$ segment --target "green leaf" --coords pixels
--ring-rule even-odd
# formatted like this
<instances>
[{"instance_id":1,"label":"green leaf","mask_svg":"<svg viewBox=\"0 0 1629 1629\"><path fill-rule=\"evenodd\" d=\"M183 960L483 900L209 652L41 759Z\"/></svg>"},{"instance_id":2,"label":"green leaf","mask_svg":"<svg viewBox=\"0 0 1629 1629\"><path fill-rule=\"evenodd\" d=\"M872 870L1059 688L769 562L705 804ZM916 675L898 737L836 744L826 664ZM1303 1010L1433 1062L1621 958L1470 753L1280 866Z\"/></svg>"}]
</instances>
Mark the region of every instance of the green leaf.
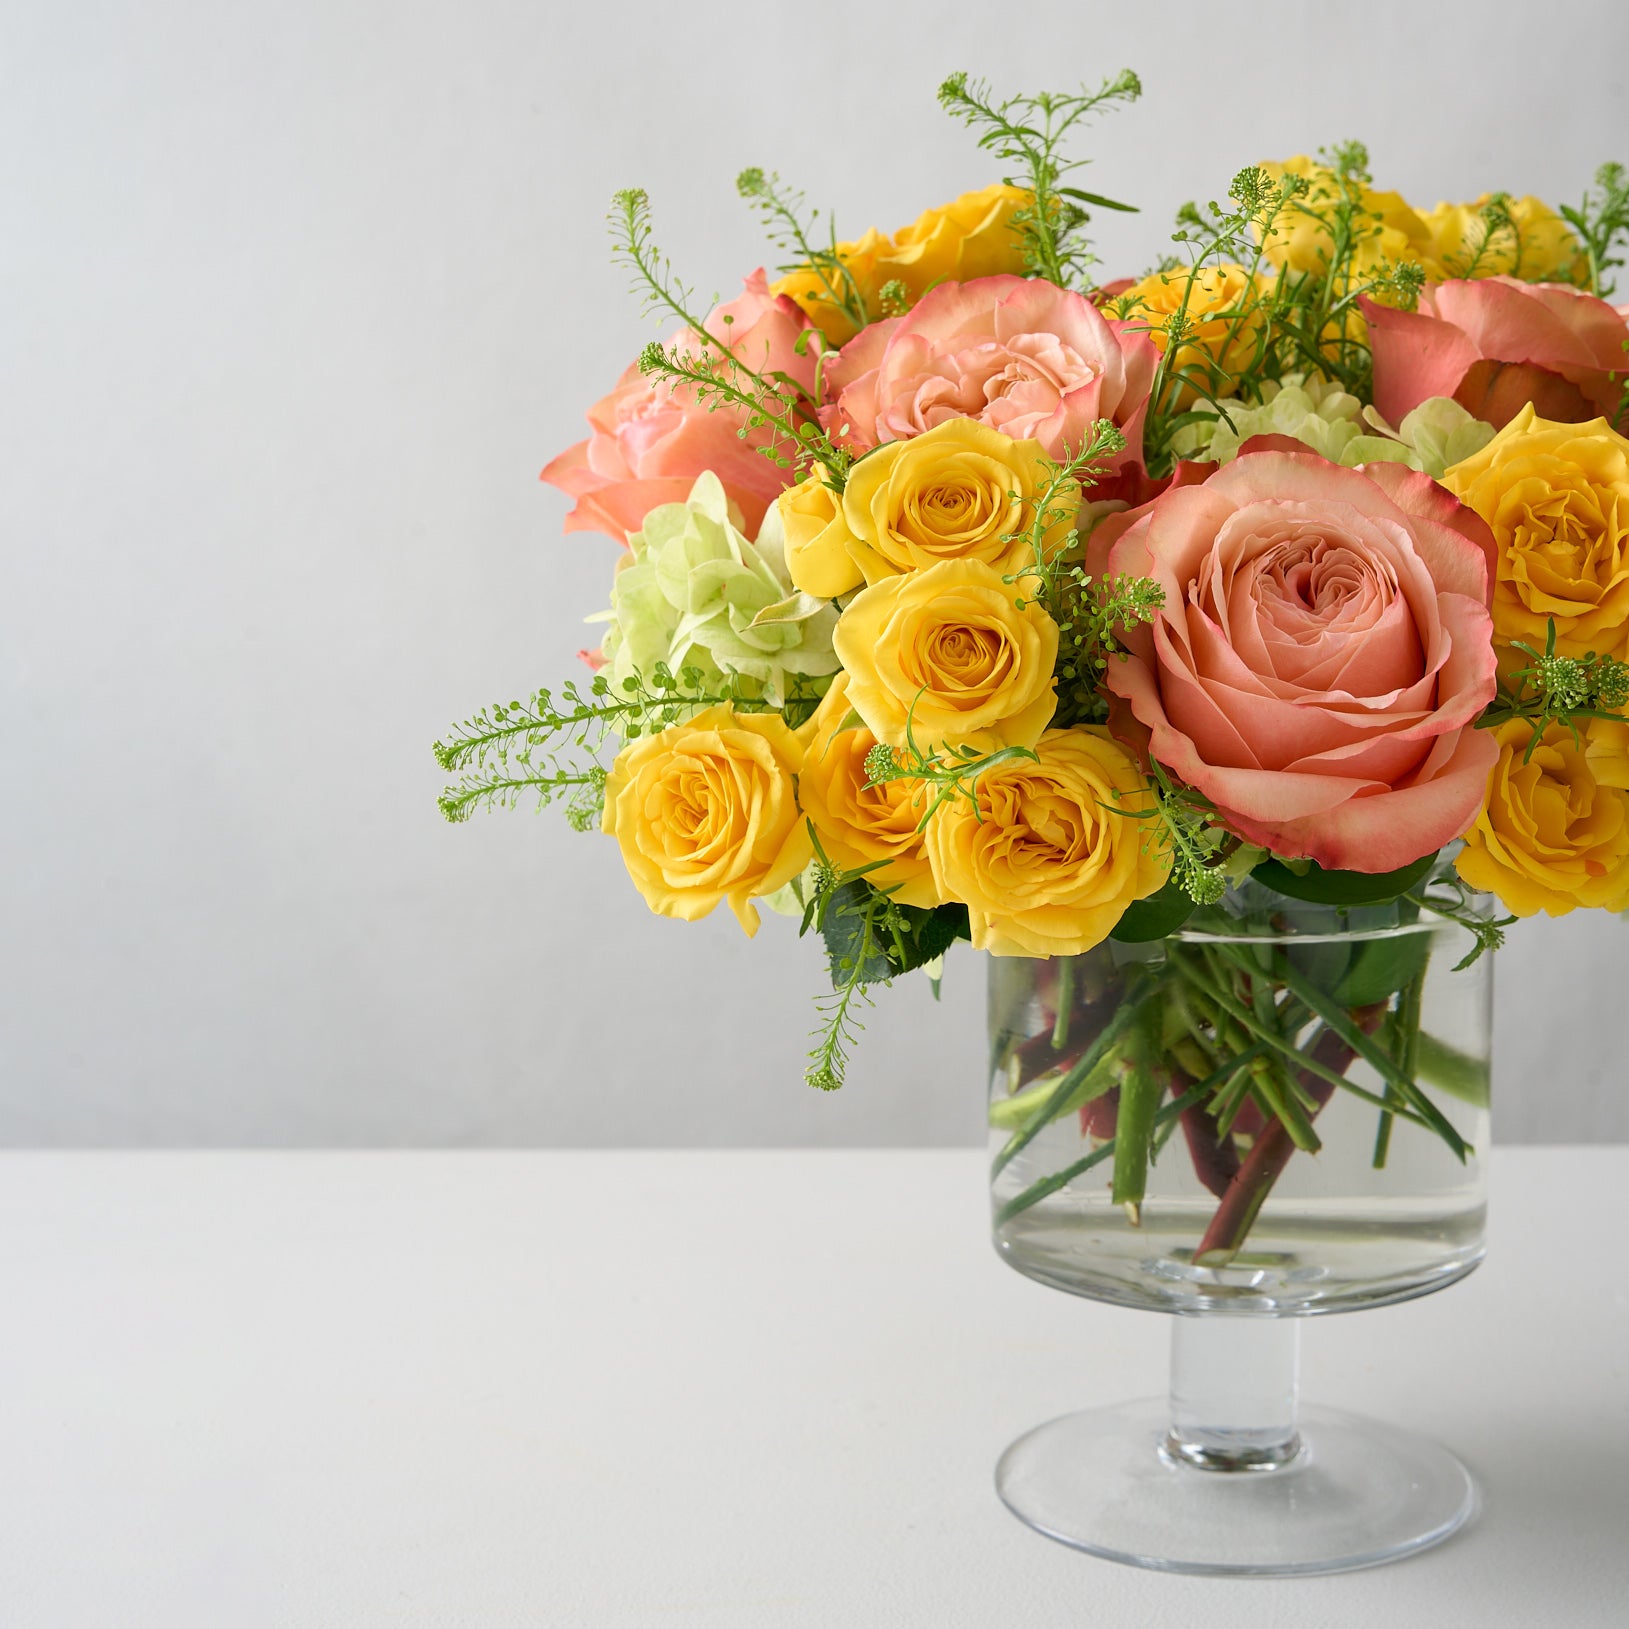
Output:
<instances>
[{"instance_id":1,"label":"green leaf","mask_svg":"<svg viewBox=\"0 0 1629 1629\"><path fill-rule=\"evenodd\" d=\"M874 891L864 880L856 879L844 883L833 892L820 924L820 930L827 949L830 972L834 989L854 981L854 963L859 959L858 983L883 983L894 976L896 969L882 949L878 935L872 932L867 953L867 923Z\"/></svg>"},{"instance_id":2,"label":"green leaf","mask_svg":"<svg viewBox=\"0 0 1629 1629\"><path fill-rule=\"evenodd\" d=\"M895 904L889 907L897 920L899 943L879 915L882 907L880 892L860 874L852 874L831 894L819 923L826 946L834 988L850 981L852 958L861 954L865 944L868 913L874 924L860 976L861 983L880 983L941 958L957 939L970 937L967 907L953 904L929 910Z\"/></svg>"},{"instance_id":3,"label":"green leaf","mask_svg":"<svg viewBox=\"0 0 1629 1629\"><path fill-rule=\"evenodd\" d=\"M1111 199L1101 195L1068 187L1057 187L1057 192L1081 203L1123 212L1140 213L1140 207Z\"/></svg>"},{"instance_id":4,"label":"green leaf","mask_svg":"<svg viewBox=\"0 0 1629 1629\"><path fill-rule=\"evenodd\" d=\"M1423 970L1430 952L1430 933L1411 932L1390 937L1369 939L1359 945L1344 976L1331 992L1334 998L1343 1008L1362 1007L1382 1001L1403 988Z\"/></svg>"},{"instance_id":5,"label":"green leaf","mask_svg":"<svg viewBox=\"0 0 1629 1629\"><path fill-rule=\"evenodd\" d=\"M1434 851L1407 866L1385 873L1368 873L1324 868L1310 861L1305 873L1298 873L1271 856L1257 865L1251 874L1256 881L1289 897L1313 903L1337 906L1351 906L1384 903L1400 896L1426 876L1437 858Z\"/></svg>"},{"instance_id":6,"label":"green leaf","mask_svg":"<svg viewBox=\"0 0 1629 1629\"><path fill-rule=\"evenodd\" d=\"M1178 929L1195 908L1195 900L1171 878L1155 893L1129 904L1110 934L1111 938L1124 943L1140 943L1163 939Z\"/></svg>"},{"instance_id":7,"label":"green leaf","mask_svg":"<svg viewBox=\"0 0 1629 1629\"><path fill-rule=\"evenodd\" d=\"M970 938L970 926L967 907L957 904L948 904L920 914L922 919L914 928L908 940L911 954L903 970L910 970L939 959L957 940ZM902 907L908 917L918 914L908 907Z\"/></svg>"}]
</instances>

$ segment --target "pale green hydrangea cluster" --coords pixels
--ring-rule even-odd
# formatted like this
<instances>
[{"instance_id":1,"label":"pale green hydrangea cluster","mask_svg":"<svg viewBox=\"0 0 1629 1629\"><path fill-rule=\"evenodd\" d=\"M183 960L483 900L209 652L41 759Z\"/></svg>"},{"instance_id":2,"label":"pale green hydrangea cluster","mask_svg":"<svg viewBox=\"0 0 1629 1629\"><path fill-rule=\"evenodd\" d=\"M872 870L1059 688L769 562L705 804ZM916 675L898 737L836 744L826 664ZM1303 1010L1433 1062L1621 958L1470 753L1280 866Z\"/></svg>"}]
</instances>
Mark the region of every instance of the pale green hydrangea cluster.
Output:
<instances>
[{"instance_id":1,"label":"pale green hydrangea cluster","mask_svg":"<svg viewBox=\"0 0 1629 1629\"><path fill-rule=\"evenodd\" d=\"M1262 404L1225 401L1226 416L1215 406L1203 408L1212 421L1190 423L1179 432L1176 445L1181 457L1226 464L1254 435L1275 434L1292 437L1330 461L1350 467L1374 461L1396 461L1439 479L1451 465L1477 452L1491 440L1496 431L1448 397L1431 398L1411 411L1397 428L1332 381L1288 376L1282 385L1267 384Z\"/></svg>"},{"instance_id":2,"label":"pale green hydrangea cluster","mask_svg":"<svg viewBox=\"0 0 1629 1629\"><path fill-rule=\"evenodd\" d=\"M676 674L694 668L709 682L735 673L761 687L758 693L777 706L785 700L789 675L820 677L839 670L831 639L838 615L829 602L796 592L787 573L778 507L771 504L755 544L744 537L716 474L699 475L686 502L658 506L647 514L642 529L629 536L630 553L614 577L611 610L591 620L609 623L603 640L604 672L617 692L636 673L648 682L660 663Z\"/></svg>"}]
</instances>

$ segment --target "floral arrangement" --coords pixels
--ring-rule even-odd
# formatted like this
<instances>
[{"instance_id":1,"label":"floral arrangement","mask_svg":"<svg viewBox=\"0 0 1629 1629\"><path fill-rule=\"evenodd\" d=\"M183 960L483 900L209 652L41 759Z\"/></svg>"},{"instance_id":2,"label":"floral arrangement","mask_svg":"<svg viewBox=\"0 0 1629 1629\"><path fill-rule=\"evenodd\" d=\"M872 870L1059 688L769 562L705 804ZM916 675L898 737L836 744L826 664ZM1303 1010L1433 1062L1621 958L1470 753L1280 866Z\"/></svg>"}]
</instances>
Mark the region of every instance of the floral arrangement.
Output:
<instances>
[{"instance_id":1,"label":"floral arrangement","mask_svg":"<svg viewBox=\"0 0 1629 1629\"><path fill-rule=\"evenodd\" d=\"M610 220L616 256L675 332L647 348L588 415L590 434L542 472L575 501L565 529L601 531L620 546L592 676L481 712L437 746L449 819L531 795L616 838L633 882L655 912L692 921L725 904L752 935L763 903L824 936L833 981L807 1074L814 1086L837 1087L867 992L967 941L997 956L1072 958L1100 944L1173 941L1193 914L1229 909L1245 879L1336 908L1381 901L1462 921L1481 950L1515 917L1629 903L1629 323L1606 297L1629 226L1629 174L1607 164L1576 208L1498 193L1422 213L1374 185L1360 144L1240 170L1222 201L1181 210L1168 257L1142 277L1101 280L1085 234L1094 210L1129 207L1082 189L1067 145L1091 117L1140 94L1129 72L1093 90L1002 99L959 74L938 95L1007 176L887 234L840 241L778 177L748 169L737 182L786 262L723 304L701 305L654 244L647 196L619 193ZM1311 1148L1316 1101L1296 1085L1320 1025L1367 1059L1409 999L1409 968L1337 1007L1250 969L1159 1030L1171 1057L1202 1054L1181 1079L1221 1116L1229 1100ZM1129 1115L1139 1056L1111 1023L1073 1079L1110 1066L1121 1097L1115 1196L1134 1204L1153 1111ZM1385 1112L1445 1132L1400 1043L1386 1078ZM1253 1067L1213 1064L1234 1005L1243 1000ZM1496 894L1512 915L1493 922L1473 891ZM1053 1118L1091 1092L1050 1097ZM1253 1066L1264 1046L1289 1074Z\"/></svg>"}]
</instances>

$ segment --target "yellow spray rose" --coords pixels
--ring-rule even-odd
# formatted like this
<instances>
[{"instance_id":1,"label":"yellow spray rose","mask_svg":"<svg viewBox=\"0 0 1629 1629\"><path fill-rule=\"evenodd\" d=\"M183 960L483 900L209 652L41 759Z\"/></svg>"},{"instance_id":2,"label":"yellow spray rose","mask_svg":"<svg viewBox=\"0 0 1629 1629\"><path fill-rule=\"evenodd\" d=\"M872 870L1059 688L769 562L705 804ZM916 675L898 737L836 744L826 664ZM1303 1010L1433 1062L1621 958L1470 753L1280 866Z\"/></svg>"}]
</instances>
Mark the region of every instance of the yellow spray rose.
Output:
<instances>
[{"instance_id":1,"label":"yellow spray rose","mask_svg":"<svg viewBox=\"0 0 1629 1629\"><path fill-rule=\"evenodd\" d=\"M938 283L1023 272L1022 242L1012 217L1030 201L1026 190L998 184L960 196L951 203L924 211L913 224L888 237L871 228L861 239L835 246L873 321L883 316L881 290L891 281L902 285L907 307ZM834 346L845 344L858 330L821 271L805 266L785 275L772 286L773 293L790 295Z\"/></svg>"},{"instance_id":2,"label":"yellow spray rose","mask_svg":"<svg viewBox=\"0 0 1629 1629\"><path fill-rule=\"evenodd\" d=\"M1080 727L1046 732L1037 744L1039 762L1014 761L985 770L976 783L977 810L962 799L949 800L927 825L927 848L934 876L945 897L967 904L973 945L997 955L1045 956L1078 954L1105 940L1129 904L1158 890L1168 875L1170 862L1136 813L1153 808L1152 794L1138 765L1101 727Z\"/></svg>"},{"instance_id":3,"label":"yellow spray rose","mask_svg":"<svg viewBox=\"0 0 1629 1629\"><path fill-rule=\"evenodd\" d=\"M1585 735L1585 754L1587 763L1598 785L1629 791L1629 722L1613 719L1598 719L1589 721Z\"/></svg>"},{"instance_id":4,"label":"yellow spray rose","mask_svg":"<svg viewBox=\"0 0 1629 1629\"><path fill-rule=\"evenodd\" d=\"M964 281L1023 270L1022 241L1012 219L1030 200L1027 190L998 183L959 196L951 203L924 211L913 224L896 232L892 251L879 259L885 279L892 277L904 283L912 303L933 286L944 281Z\"/></svg>"},{"instance_id":5,"label":"yellow spray rose","mask_svg":"<svg viewBox=\"0 0 1629 1629\"><path fill-rule=\"evenodd\" d=\"M926 807L926 788L920 780L900 779L869 785L864 758L877 740L865 725L853 723L847 676L839 673L816 713L799 783L799 798L832 863L846 869L887 861L885 868L867 874L874 885L890 890L901 904L926 908L942 902L931 873L919 825Z\"/></svg>"},{"instance_id":6,"label":"yellow spray rose","mask_svg":"<svg viewBox=\"0 0 1629 1629\"><path fill-rule=\"evenodd\" d=\"M1049 482L1049 465L1039 442L1016 440L971 418L949 418L917 437L885 443L852 467L842 499L842 518L852 539L849 550L868 583L955 559L977 560L1009 575L1034 562L1034 549L1025 533ZM1059 512L1042 541L1049 558L1069 541L1080 499L1079 485L1072 480L1054 494L1048 507Z\"/></svg>"},{"instance_id":7,"label":"yellow spray rose","mask_svg":"<svg viewBox=\"0 0 1629 1629\"><path fill-rule=\"evenodd\" d=\"M918 572L888 577L858 593L839 618L833 644L847 676L850 703L879 741L901 749L907 745L907 728L924 753L944 744L1033 745L1049 723L1055 707L1054 667L1058 646L1058 625L1033 601L1018 607L1017 591L981 560L947 561Z\"/></svg>"},{"instance_id":8,"label":"yellow spray rose","mask_svg":"<svg viewBox=\"0 0 1629 1629\"><path fill-rule=\"evenodd\" d=\"M1584 286L1588 275L1588 260L1575 236L1558 213L1532 195L1506 201L1511 224L1489 234L1480 211L1492 200L1486 193L1469 205L1442 202L1422 217L1432 239L1434 255L1447 278L1511 275L1530 281L1553 281Z\"/></svg>"},{"instance_id":9,"label":"yellow spray rose","mask_svg":"<svg viewBox=\"0 0 1629 1629\"><path fill-rule=\"evenodd\" d=\"M1528 758L1531 725L1516 719L1496 728L1501 755L1490 777L1486 806L1469 832L1456 863L1459 874L1471 886L1493 892L1518 916L1566 914L1579 905L1619 911L1629 908L1629 792L1598 777L1589 752L1588 735L1581 745L1564 725L1551 725Z\"/></svg>"},{"instance_id":10,"label":"yellow spray rose","mask_svg":"<svg viewBox=\"0 0 1629 1629\"><path fill-rule=\"evenodd\" d=\"M1334 248L1333 217L1342 195L1336 171L1302 154L1281 162L1266 162L1260 166L1275 182L1288 172L1308 182L1307 189L1284 206L1264 240L1264 253L1273 264L1298 272L1319 272L1326 268ZM1352 226L1357 238L1351 262L1352 270L1363 275L1375 271L1383 261L1412 261L1424 265L1430 278L1441 278L1432 234L1421 216L1397 193L1362 187L1359 192L1360 211Z\"/></svg>"},{"instance_id":11,"label":"yellow spray rose","mask_svg":"<svg viewBox=\"0 0 1629 1629\"><path fill-rule=\"evenodd\" d=\"M794 778L804 763L805 743L777 713L745 714L720 704L655 735L634 739L617 757L606 782L603 829L617 838L629 874L653 912L686 920L700 919L726 900L749 936L756 934L760 916L750 901L783 887L806 867L814 854L807 823L797 804Z\"/></svg>"},{"instance_id":12,"label":"yellow spray rose","mask_svg":"<svg viewBox=\"0 0 1629 1629\"><path fill-rule=\"evenodd\" d=\"M1449 468L1442 483L1491 526L1497 553L1492 609L1497 642L1521 641L1543 650L1550 618L1555 621L1559 654L1579 657L1591 651L1622 657L1629 653L1629 442L1602 418L1581 424L1553 422L1537 417L1530 403L1481 450Z\"/></svg>"},{"instance_id":13,"label":"yellow spray rose","mask_svg":"<svg viewBox=\"0 0 1629 1629\"><path fill-rule=\"evenodd\" d=\"M846 280L835 270L828 272L804 265L780 277L771 286L772 294L789 296L834 347L841 347L859 331L844 302L850 291ZM877 308L879 290L889 277L877 270L883 256L892 251L892 241L872 227L860 240L838 243L834 249L873 319L882 314Z\"/></svg>"},{"instance_id":14,"label":"yellow spray rose","mask_svg":"<svg viewBox=\"0 0 1629 1629\"><path fill-rule=\"evenodd\" d=\"M1220 394L1224 378L1238 375L1253 357L1265 323L1256 280L1239 264L1200 268L1191 278L1187 270L1154 273L1131 286L1116 304L1133 324L1146 328L1151 340L1162 353L1168 349L1167 327L1175 314L1185 306L1191 333L1171 362L1173 373L1190 372ZM1190 405L1200 393L1186 381L1174 392L1177 406Z\"/></svg>"},{"instance_id":15,"label":"yellow spray rose","mask_svg":"<svg viewBox=\"0 0 1629 1629\"><path fill-rule=\"evenodd\" d=\"M792 583L802 592L829 600L853 590L865 580L851 547L854 539L843 518L842 499L816 470L796 485L783 491L776 500L784 535L785 560Z\"/></svg>"}]
</instances>

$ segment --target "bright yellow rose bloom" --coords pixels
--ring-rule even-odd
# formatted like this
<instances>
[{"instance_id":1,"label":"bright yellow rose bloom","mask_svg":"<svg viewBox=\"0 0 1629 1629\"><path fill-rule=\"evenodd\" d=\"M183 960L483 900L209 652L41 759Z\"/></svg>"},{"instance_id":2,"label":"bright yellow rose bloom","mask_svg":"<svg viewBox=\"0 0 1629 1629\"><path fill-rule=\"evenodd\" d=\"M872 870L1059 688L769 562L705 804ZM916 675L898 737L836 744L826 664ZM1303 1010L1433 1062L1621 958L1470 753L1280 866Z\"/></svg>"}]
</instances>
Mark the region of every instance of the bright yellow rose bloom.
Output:
<instances>
[{"instance_id":1,"label":"bright yellow rose bloom","mask_svg":"<svg viewBox=\"0 0 1629 1629\"><path fill-rule=\"evenodd\" d=\"M777 713L745 714L720 704L654 735L635 739L619 753L606 782L603 829L617 838L628 872L653 912L686 920L700 919L726 900L749 936L756 934L760 917L751 900L782 888L808 865L814 854L807 822L798 806L794 779L804 763L805 745Z\"/></svg>"},{"instance_id":2,"label":"bright yellow rose bloom","mask_svg":"<svg viewBox=\"0 0 1629 1629\"><path fill-rule=\"evenodd\" d=\"M1598 785L1629 791L1629 722L1612 719L1589 720L1584 734L1586 762Z\"/></svg>"},{"instance_id":3,"label":"bright yellow rose bloom","mask_svg":"<svg viewBox=\"0 0 1629 1629\"><path fill-rule=\"evenodd\" d=\"M976 781L977 810L962 799L949 800L930 821L925 835L932 872L945 897L967 904L973 945L996 955L1043 957L1080 954L1107 938L1129 904L1158 890L1169 875L1169 859L1137 813L1153 808L1153 795L1137 763L1099 726L1048 731L1037 744L1039 762L1015 761L989 768Z\"/></svg>"},{"instance_id":4,"label":"bright yellow rose bloom","mask_svg":"<svg viewBox=\"0 0 1629 1629\"><path fill-rule=\"evenodd\" d=\"M842 517L852 539L851 553L868 584L951 560L978 560L1009 576L1034 562L1034 547L1025 535L1050 478L1046 456L1038 441L1014 439L971 418L950 418L917 437L884 443L851 468L842 499ZM1065 546L1072 532L1080 498L1079 484L1071 479L1050 501L1059 514L1042 539L1048 559Z\"/></svg>"},{"instance_id":5,"label":"bright yellow rose bloom","mask_svg":"<svg viewBox=\"0 0 1629 1629\"><path fill-rule=\"evenodd\" d=\"M1273 264L1298 272L1317 272L1326 269L1335 244L1331 221L1342 196L1336 172L1303 154L1281 162L1265 162L1260 166L1275 182L1288 172L1308 181L1308 189L1284 205L1264 239L1264 253ZM1359 196L1361 214L1353 223L1358 239L1350 264L1353 271L1367 273L1377 269L1382 261L1415 261L1425 266L1431 279L1442 277L1431 232L1418 213L1397 193L1364 187Z\"/></svg>"},{"instance_id":6,"label":"bright yellow rose bloom","mask_svg":"<svg viewBox=\"0 0 1629 1629\"><path fill-rule=\"evenodd\" d=\"M1225 391L1225 380L1240 374L1253 358L1265 322L1256 281L1244 266L1228 264L1201 268L1194 275L1182 270L1154 273L1129 288L1115 304L1135 324L1146 328L1150 339L1163 354L1168 348L1167 326L1185 302L1191 337L1183 343L1172 363L1173 373L1192 372L1211 386L1213 394ZM1184 381L1173 394L1178 407L1192 404L1200 392Z\"/></svg>"},{"instance_id":7,"label":"bright yellow rose bloom","mask_svg":"<svg viewBox=\"0 0 1629 1629\"><path fill-rule=\"evenodd\" d=\"M923 212L915 222L889 238L870 228L861 240L836 244L836 250L865 303L872 321L883 316L881 290L891 281L903 285L907 307L938 283L1024 272L1022 240L1012 218L1030 201L1027 190L996 184ZM822 273L807 267L789 273L772 285L772 292L791 296L833 345L844 345L858 330Z\"/></svg>"},{"instance_id":8,"label":"bright yellow rose bloom","mask_svg":"<svg viewBox=\"0 0 1629 1629\"><path fill-rule=\"evenodd\" d=\"M885 868L869 873L867 879L905 905L927 908L942 903L931 873L919 826L926 808L926 788L921 780L899 779L870 785L865 766L866 755L877 743L874 734L862 724L853 723L847 676L839 673L817 711L799 782L799 798L830 860L845 870L887 861Z\"/></svg>"},{"instance_id":9,"label":"bright yellow rose bloom","mask_svg":"<svg viewBox=\"0 0 1629 1629\"><path fill-rule=\"evenodd\" d=\"M779 495L777 502L783 529L786 566L792 582L801 592L830 600L855 589L865 580L852 548L855 541L843 518L841 497L815 472Z\"/></svg>"},{"instance_id":10,"label":"bright yellow rose bloom","mask_svg":"<svg viewBox=\"0 0 1629 1629\"><path fill-rule=\"evenodd\" d=\"M844 279L834 270L829 275L811 266L804 266L787 273L771 285L771 293L790 296L833 347L841 347L859 331L843 302L849 291ZM860 240L838 243L834 248L873 318L881 314L876 308L878 293L887 276L878 276L877 267L881 256L892 249L892 241L871 227Z\"/></svg>"},{"instance_id":11,"label":"bright yellow rose bloom","mask_svg":"<svg viewBox=\"0 0 1629 1629\"><path fill-rule=\"evenodd\" d=\"M878 269L884 282L892 277L904 283L912 303L941 281L965 281L1000 274L1017 274L1024 271L1022 241L1012 219L1031 199L1027 190L997 183L959 196L954 202L924 211L913 224L896 232L892 251L880 257Z\"/></svg>"},{"instance_id":12,"label":"bright yellow rose bloom","mask_svg":"<svg viewBox=\"0 0 1629 1629\"><path fill-rule=\"evenodd\" d=\"M1579 906L1621 911L1629 907L1629 791L1602 783L1593 771L1588 752L1564 725L1551 725L1529 759L1526 755L1532 732L1530 724L1518 719L1497 727L1501 756L1490 778L1486 806L1469 833L1455 867L1469 885L1493 892L1516 916L1562 915Z\"/></svg>"},{"instance_id":13,"label":"bright yellow rose bloom","mask_svg":"<svg viewBox=\"0 0 1629 1629\"><path fill-rule=\"evenodd\" d=\"M1497 642L1521 641L1544 650L1549 619L1555 620L1558 654L1578 657L1592 651L1622 657L1629 652L1629 441L1601 418L1582 424L1558 423L1538 418L1529 403L1484 449L1446 470L1442 484L1490 525L1498 548L1492 610Z\"/></svg>"},{"instance_id":14,"label":"bright yellow rose bloom","mask_svg":"<svg viewBox=\"0 0 1629 1629\"><path fill-rule=\"evenodd\" d=\"M1054 668L1059 638L1057 625L1039 604L1017 605L1018 590L985 562L956 559L905 575L887 577L857 594L839 617L833 644L847 677L850 703L879 741L905 749L908 731L924 753L946 744L1033 746L1056 710Z\"/></svg>"},{"instance_id":15,"label":"bright yellow rose bloom","mask_svg":"<svg viewBox=\"0 0 1629 1629\"><path fill-rule=\"evenodd\" d=\"M1446 277L1512 275L1531 281L1553 281L1579 285L1587 281L1588 261L1576 237L1558 213L1532 195L1507 200L1512 225L1487 235L1480 211L1492 198L1486 193L1469 205L1441 202L1422 218L1432 238L1434 253Z\"/></svg>"}]
</instances>

